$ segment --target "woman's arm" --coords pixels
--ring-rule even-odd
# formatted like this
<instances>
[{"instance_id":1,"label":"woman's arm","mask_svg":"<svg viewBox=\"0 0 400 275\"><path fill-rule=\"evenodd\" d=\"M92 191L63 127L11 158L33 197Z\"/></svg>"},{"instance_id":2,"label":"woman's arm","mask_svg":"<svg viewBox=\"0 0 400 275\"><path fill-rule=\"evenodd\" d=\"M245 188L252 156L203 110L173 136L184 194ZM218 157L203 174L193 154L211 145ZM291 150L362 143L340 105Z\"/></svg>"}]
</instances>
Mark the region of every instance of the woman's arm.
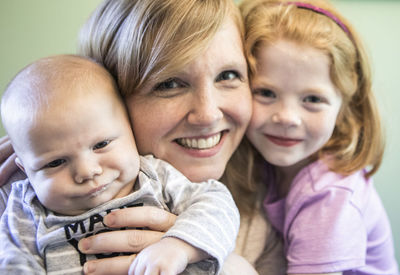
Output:
<instances>
[{"instance_id":1,"label":"woman's arm","mask_svg":"<svg viewBox=\"0 0 400 275\"><path fill-rule=\"evenodd\" d=\"M131 227L144 226L156 231L138 230L128 230L108 232L99 234L83 239L79 243L79 249L84 253L102 253L120 251L133 252L131 253L139 252L146 247L161 240L161 238L168 229L175 224L176 216L164 210L153 207L142 207L128 208L112 212L104 218L104 222L107 226L119 228L124 227ZM94 274L98 275L107 274L127 274L130 266L136 257L136 253L129 256L123 256L94 260L86 262L84 268L84 274ZM244 274L254 275L258 274L251 265L242 257L232 253L226 260L221 274L225 275Z\"/></svg>"},{"instance_id":2,"label":"woman's arm","mask_svg":"<svg viewBox=\"0 0 400 275\"><path fill-rule=\"evenodd\" d=\"M16 155L9 139L8 136L3 136L5 137L0 138L0 186L6 184L8 180L11 176L13 174L17 171L18 168L15 163Z\"/></svg>"},{"instance_id":3,"label":"woman's arm","mask_svg":"<svg viewBox=\"0 0 400 275\"><path fill-rule=\"evenodd\" d=\"M129 208L116 211L109 214L104 218L104 222L107 226L116 228L129 227L146 227L150 230L122 230L98 234L81 240L79 243L79 248L83 253L92 254L114 252L130 252L135 253L139 252L144 248L154 243L158 242L167 230L175 224L176 216L164 210L153 207L144 206L144 207ZM111 258L100 259L91 261L85 263L84 270L85 274L127 274L130 266L136 255L133 254L129 256L122 256Z\"/></svg>"}]
</instances>

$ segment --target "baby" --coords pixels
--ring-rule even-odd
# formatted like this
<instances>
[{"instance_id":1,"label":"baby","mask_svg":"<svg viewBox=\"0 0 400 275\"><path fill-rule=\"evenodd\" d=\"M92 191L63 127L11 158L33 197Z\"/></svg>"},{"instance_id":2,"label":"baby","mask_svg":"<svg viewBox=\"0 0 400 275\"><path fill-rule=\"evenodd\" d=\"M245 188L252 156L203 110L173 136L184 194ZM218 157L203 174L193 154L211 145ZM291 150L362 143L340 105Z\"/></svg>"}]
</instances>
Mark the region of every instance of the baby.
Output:
<instances>
[{"instance_id":1,"label":"baby","mask_svg":"<svg viewBox=\"0 0 400 275\"><path fill-rule=\"evenodd\" d=\"M199 183L192 183L169 164L152 156L139 156L125 107L112 77L103 67L83 57L67 55L42 58L23 69L11 82L4 93L1 104L2 121L17 155L16 163L24 171L28 178L14 184L5 212L1 219L0 246L0 270L11 274L52 272L81 274L83 264L90 259L116 256L116 253L105 255L86 255L79 252L78 243L80 239L97 233L111 230L103 225L103 217L115 209L145 205L154 206L168 210L178 216L174 226L168 230L160 241L147 247L136 256L130 268L130 273L141 272L177 274L184 271L193 274L215 274L219 272L226 257L233 249L239 225L239 215L233 200L226 187L215 180Z\"/></svg>"}]
</instances>

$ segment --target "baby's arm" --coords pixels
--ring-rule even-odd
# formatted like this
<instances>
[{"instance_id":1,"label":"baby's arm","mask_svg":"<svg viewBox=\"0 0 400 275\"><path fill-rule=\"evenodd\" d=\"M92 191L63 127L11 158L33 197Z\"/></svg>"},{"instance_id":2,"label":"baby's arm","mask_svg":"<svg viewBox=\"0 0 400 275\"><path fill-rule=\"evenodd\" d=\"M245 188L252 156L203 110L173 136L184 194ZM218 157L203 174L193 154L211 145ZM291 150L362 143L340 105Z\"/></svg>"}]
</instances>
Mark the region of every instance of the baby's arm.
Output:
<instances>
[{"instance_id":1,"label":"baby's arm","mask_svg":"<svg viewBox=\"0 0 400 275\"><path fill-rule=\"evenodd\" d=\"M166 237L158 242L147 247L138 254L129 269L129 274L157 274L174 275L183 272L188 264L200 261L208 257L208 254L201 250L196 248L185 242L179 239L171 237Z\"/></svg>"},{"instance_id":2,"label":"baby's arm","mask_svg":"<svg viewBox=\"0 0 400 275\"><path fill-rule=\"evenodd\" d=\"M34 215L24 203L24 198L20 196L21 190L23 190L23 186L21 182L14 184L14 185L8 201L6 210L1 218L0 225L0 274L44 274L45 272L43 259L40 256L37 250L36 241L36 227L35 222L32 218Z\"/></svg>"},{"instance_id":3,"label":"baby's arm","mask_svg":"<svg viewBox=\"0 0 400 275\"><path fill-rule=\"evenodd\" d=\"M178 274L184 271L188 264L197 262L207 258L208 254L201 250L196 248L185 242L175 238L167 237L156 243L147 247L143 251L138 254L129 269L129 274ZM259 275L253 267L246 259L232 252L227 258L220 274L223 275Z\"/></svg>"},{"instance_id":4,"label":"baby's arm","mask_svg":"<svg viewBox=\"0 0 400 275\"><path fill-rule=\"evenodd\" d=\"M184 241L208 254L208 258L212 260L205 265L213 264L213 269L216 274L221 270L225 258L233 251L240 221L239 213L231 195L226 187L221 183L214 180L198 183L191 182L171 166L167 165L160 179L163 186L163 199L170 209L172 213L178 215L174 225L165 233L164 237L174 237Z\"/></svg>"},{"instance_id":5,"label":"baby's arm","mask_svg":"<svg viewBox=\"0 0 400 275\"><path fill-rule=\"evenodd\" d=\"M220 275L257 275L259 274L254 268L246 259L241 256L234 253L231 253L227 258L224 263L224 265ZM271 274L273 273L268 273ZM265 274L260 274L263 275Z\"/></svg>"}]
</instances>

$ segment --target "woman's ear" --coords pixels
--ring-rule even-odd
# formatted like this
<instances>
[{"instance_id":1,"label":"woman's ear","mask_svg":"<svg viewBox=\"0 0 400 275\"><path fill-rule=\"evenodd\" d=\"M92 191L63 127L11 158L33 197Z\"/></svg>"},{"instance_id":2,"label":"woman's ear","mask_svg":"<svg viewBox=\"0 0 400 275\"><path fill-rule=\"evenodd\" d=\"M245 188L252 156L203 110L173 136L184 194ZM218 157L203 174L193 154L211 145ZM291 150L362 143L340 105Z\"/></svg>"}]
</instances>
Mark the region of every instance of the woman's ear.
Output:
<instances>
[{"instance_id":1,"label":"woman's ear","mask_svg":"<svg viewBox=\"0 0 400 275\"><path fill-rule=\"evenodd\" d=\"M25 174L25 170L21 160L20 161L19 157L16 157L15 162L18 168L20 168Z\"/></svg>"}]
</instances>

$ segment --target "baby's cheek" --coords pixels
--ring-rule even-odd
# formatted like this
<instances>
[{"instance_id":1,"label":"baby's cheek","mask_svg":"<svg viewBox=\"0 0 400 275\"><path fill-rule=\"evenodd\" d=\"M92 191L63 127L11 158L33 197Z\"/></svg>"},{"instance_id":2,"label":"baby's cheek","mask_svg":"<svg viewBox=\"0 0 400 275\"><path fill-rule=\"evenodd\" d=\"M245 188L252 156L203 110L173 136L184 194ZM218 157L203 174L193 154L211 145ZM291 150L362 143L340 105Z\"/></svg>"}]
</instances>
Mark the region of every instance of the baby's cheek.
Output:
<instances>
[{"instance_id":1,"label":"baby's cheek","mask_svg":"<svg viewBox=\"0 0 400 275\"><path fill-rule=\"evenodd\" d=\"M61 190L54 187L55 186L47 185L48 187L47 189L45 184L40 188L36 190L35 191L35 192L39 200L45 207L54 211L57 211L63 203L67 198L67 196L68 192L64 192Z\"/></svg>"}]
</instances>

